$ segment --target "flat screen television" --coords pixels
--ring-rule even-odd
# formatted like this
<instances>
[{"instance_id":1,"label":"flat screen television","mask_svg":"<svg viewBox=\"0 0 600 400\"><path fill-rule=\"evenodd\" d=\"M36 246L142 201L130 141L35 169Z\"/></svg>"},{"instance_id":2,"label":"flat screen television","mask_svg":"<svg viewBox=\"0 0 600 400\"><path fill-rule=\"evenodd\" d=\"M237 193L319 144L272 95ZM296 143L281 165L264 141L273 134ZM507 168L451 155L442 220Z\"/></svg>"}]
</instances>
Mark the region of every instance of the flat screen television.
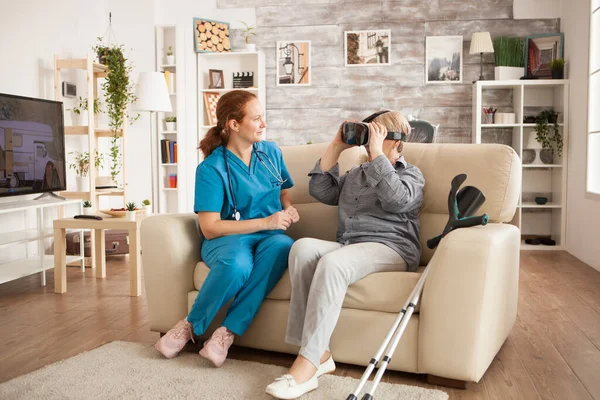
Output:
<instances>
[{"instance_id":1,"label":"flat screen television","mask_svg":"<svg viewBox=\"0 0 600 400\"><path fill-rule=\"evenodd\" d=\"M41 193L66 190L66 173L65 140L62 102L20 96L0 93L0 197Z\"/></svg>"}]
</instances>

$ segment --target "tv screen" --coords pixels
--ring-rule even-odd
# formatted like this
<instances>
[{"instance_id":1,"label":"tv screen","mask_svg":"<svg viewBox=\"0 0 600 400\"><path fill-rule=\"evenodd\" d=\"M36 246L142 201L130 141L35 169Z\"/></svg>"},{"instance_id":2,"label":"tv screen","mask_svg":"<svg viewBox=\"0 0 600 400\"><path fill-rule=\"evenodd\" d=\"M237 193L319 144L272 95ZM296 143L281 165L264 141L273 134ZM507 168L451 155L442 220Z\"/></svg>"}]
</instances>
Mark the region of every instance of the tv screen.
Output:
<instances>
[{"instance_id":1,"label":"tv screen","mask_svg":"<svg viewBox=\"0 0 600 400\"><path fill-rule=\"evenodd\" d=\"M66 170L64 136L63 111L61 102L19 96L0 93L0 197L66 190Z\"/></svg>"}]
</instances>

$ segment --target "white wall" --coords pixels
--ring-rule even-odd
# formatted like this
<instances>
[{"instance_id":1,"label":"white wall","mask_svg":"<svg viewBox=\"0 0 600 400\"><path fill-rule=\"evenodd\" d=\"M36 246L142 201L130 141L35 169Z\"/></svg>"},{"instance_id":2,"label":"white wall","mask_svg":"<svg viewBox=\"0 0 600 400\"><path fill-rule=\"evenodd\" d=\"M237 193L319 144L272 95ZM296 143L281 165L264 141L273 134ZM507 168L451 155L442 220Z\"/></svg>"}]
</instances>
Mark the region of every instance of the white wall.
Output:
<instances>
[{"instance_id":1,"label":"white wall","mask_svg":"<svg viewBox=\"0 0 600 400\"><path fill-rule=\"evenodd\" d=\"M29 0L18 1L0 0L0 7L3 13L0 29L0 53L2 57L0 64L0 92L54 100L54 53L64 57L83 58L98 37L103 35L108 25L108 14L112 12L113 30L118 41L130 49L129 56L134 65L133 80L137 80L138 71L154 70L154 21L155 3L150 0L130 0L126 1L106 0L87 1L83 0L63 0L59 3ZM126 180L129 184L129 194L132 201L139 201L150 197L150 163L149 118L145 114L129 128L128 150L126 161L127 175ZM0 215L0 233L14 231L32 223L31 216L19 213L8 215ZM85 76L70 71L64 78L78 83L78 93L85 95ZM24 251L20 248L0 248L0 263ZM71 100L65 100L65 106L69 108ZM15 199L3 199L2 201L15 201Z\"/></svg>"},{"instance_id":2,"label":"white wall","mask_svg":"<svg viewBox=\"0 0 600 400\"><path fill-rule=\"evenodd\" d=\"M561 18L562 14L562 4L561 0L513 0L513 19L531 19L554 18Z\"/></svg>"},{"instance_id":3,"label":"white wall","mask_svg":"<svg viewBox=\"0 0 600 400\"><path fill-rule=\"evenodd\" d=\"M567 214L567 250L576 257L600 271L600 247L597 240L600 235L600 199L586 195L586 184L585 180L586 168L587 104L589 28L590 5L588 0L573 0L563 4L563 18L561 22L562 30L565 35L565 59L569 66L567 77L570 81L570 131L568 177Z\"/></svg>"}]
</instances>

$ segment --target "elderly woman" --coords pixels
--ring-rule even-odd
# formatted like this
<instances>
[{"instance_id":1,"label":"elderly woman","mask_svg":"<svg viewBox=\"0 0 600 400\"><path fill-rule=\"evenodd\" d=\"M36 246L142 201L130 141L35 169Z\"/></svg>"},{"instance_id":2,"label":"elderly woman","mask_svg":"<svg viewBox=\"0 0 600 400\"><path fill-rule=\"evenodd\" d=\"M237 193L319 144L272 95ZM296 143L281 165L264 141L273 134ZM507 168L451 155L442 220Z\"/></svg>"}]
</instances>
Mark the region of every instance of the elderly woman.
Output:
<instances>
[{"instance_id":1,"label":"elderly woman","mask_svg":"<svg viewBox=\"0 0 600 400\"><path fill-rule=\"evenodd\" d=\"M324 155L310 173L309 191L311 195L322 203L339 206L339 224L336 242L305 238L296 241L290 250L289 263L292 291L286 338L287 343L300 346L299 354L289 371L266 388L266 393L280 399L294 399L318 387L318 376L335 371L335 364L329 351L329 341L338 319L347 289L351 284L374 272L417 270L421 252L419 212L423 199L424 177L420 170L403 158L403 141L396 139L399 133L409 134L411 129L406 119L398 112L386 111L377 113L364 120L369 123L368 161L340 176L338 160L342 152L351 146L342 141L342 125Z\"/></svg>"}]
</instances>

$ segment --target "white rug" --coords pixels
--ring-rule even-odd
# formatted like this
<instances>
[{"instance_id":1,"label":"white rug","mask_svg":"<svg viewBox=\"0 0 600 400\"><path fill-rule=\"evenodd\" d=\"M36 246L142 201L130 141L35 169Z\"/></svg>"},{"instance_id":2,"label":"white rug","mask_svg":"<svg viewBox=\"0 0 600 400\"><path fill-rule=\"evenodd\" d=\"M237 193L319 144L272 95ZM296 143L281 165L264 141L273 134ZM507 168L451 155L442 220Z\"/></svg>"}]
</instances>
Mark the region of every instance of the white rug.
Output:
<instances>
[{"instance_id":1,"label":"white rug","mask_svg":"<svg viewBox=\"0 0 600 400\"><path fill-rule=\"evenodd\" d=\"M211 367L206 360L194 353L184 353L171 360L164 359L152 346L127 342L112 342L93 350L53 364L28 374L0 384L0 399L154 399L158 398L227 400L238 399L273 399L264 393L264 388L276 378L287 371L284 367L230 359L219 369ZM327 375L319 378L319 388L301 398L302 400L331 399L344 400L356 387L358 379ZM394 399L444 400L448 398L447 394L441 391L403 385L380 383L375 393L375 399Z\"/></svg>"}]
</instances>

